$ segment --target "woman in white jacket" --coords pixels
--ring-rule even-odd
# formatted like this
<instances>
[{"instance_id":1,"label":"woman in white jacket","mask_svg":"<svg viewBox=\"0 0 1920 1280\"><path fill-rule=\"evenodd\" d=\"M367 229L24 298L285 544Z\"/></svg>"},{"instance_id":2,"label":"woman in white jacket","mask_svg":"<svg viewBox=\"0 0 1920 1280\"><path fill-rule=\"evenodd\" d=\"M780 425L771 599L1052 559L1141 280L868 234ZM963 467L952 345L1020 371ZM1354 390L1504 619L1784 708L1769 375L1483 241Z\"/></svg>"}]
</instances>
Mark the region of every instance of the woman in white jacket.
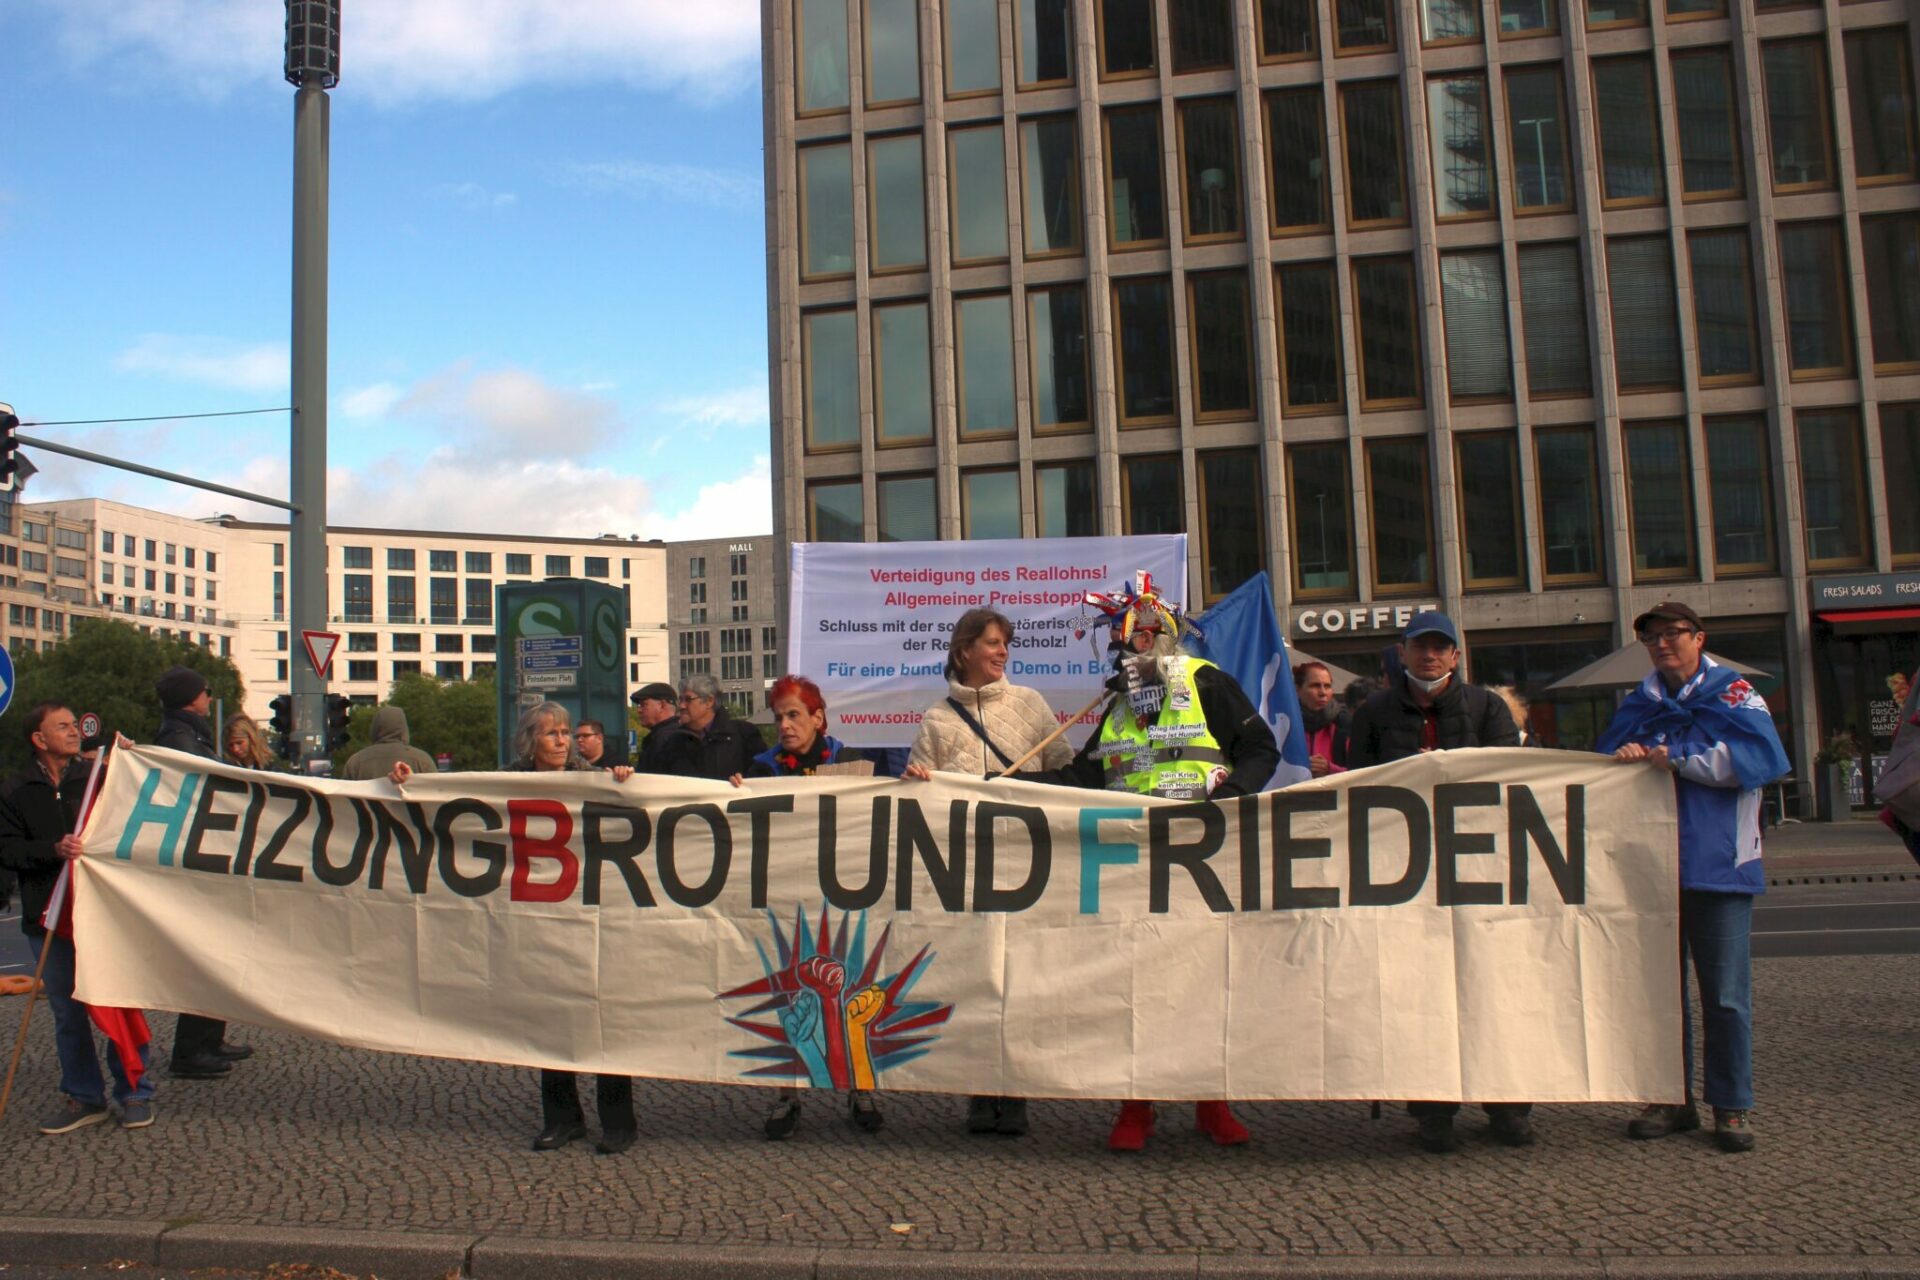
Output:
<instances>
[{"instance_id":1,"label":"woman in white jacket","mask_svg":"<svg viewBox=\"0 0 1920 1280\"><path fill-rule=\"evenodd\" d=\"M926 711L910 754L907 776L925 779L932 770L979 776L999 773L1023 757L1057 728L1059 719L1044 698L1034 690L1009 683L1004 674L1015 629L1009 619L995 610L977 607L963 614L953 629L945 670L949 695ZM969 1132L1022 1136L1028 1129L1026 1099L975 1095L970 1100L966 1124ZM1072 761L1073 750L1063 734L1022 767L1022 771L1062 768Z\"/></svg>"}]
</instances>

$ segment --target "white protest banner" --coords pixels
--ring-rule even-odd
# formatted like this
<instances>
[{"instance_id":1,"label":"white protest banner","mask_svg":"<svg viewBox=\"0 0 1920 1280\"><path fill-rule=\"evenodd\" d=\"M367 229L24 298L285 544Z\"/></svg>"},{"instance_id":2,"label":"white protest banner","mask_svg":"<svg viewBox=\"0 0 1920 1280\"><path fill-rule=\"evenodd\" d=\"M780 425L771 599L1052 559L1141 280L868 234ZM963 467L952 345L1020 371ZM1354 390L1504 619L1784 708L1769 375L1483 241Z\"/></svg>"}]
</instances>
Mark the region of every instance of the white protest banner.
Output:
<instances>
[{"instance_id":1,"label":"white protest banner","mask_svg":"<svg viewBox=\"0 0 1920 1280\"><path fill-rule=\"evenodd\" d=\"M1017 626L1006 678L1039 691L1062 718L1075 713L1098 691L1107 673L1104 631L1092 643L1077 631L1091 611L1083 602L1088 591L1113 591L1131 585L1136 570L1147 570L1166 597L1186 605L1186 538L1184 534L1095 538L874 543L797 543L792 545L788 667L817 681L826 698L831 732L854 746L905 746L913 741L924 709L948 695L943 669L953 625L968 608L990 606ZM1084 726L1071 733L1076 743L1090 730Z\"/></svg>"},{"instance_id":2,"label":"white protest banner","mask_svg":"<svg viewBox=\"0 0 1920 1280\"><path fill-rule=\"evenodd\" d=\"M1067 1097L1681 1100L1675 816L1669 776L1591 755L1519 749L1442 752L1211 806L1010 781L805 778L726 784L597 774L421 775L404 788L264 775L153 748L119 750L84 835L75 903L79 997L95 1004L193 1011L385 1051L691 1080Z\"/></svg>"}]
</instances>

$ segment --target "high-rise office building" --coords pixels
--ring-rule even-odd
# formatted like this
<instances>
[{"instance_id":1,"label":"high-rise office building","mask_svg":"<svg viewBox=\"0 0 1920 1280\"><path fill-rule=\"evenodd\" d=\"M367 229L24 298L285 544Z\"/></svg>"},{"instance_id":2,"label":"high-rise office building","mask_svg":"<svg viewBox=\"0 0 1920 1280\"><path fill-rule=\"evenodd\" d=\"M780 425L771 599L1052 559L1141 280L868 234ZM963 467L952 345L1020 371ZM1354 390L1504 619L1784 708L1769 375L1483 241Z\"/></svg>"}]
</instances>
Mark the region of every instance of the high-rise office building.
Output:
<instances>
[{"instance_id":1,"label":"high-rise office building","mask_svg":"<svg viewBox=\"0 0 1920 1280\"><path fill-rule=\"evenodd\" d=\"M1303 650L1369 673L1409 605L1441 605L1463 624L1470 679L1521 686L1547 741L1585 746L1612 708L1611 693L1546 694L1547 683L1629 641L1633 616L1661 598L1690 600L1708 620L1711 650L1756 665L1804 777L1819 737L1844 729L1882 747L1887 676L1920 665L1920 160L1916 153L1913 14L1900 0L1485 0L763 0L776 530L795 540L977 538L1186 531L1194 608L1266 569L1289 637Z\"/></svg>"}]
</instances>

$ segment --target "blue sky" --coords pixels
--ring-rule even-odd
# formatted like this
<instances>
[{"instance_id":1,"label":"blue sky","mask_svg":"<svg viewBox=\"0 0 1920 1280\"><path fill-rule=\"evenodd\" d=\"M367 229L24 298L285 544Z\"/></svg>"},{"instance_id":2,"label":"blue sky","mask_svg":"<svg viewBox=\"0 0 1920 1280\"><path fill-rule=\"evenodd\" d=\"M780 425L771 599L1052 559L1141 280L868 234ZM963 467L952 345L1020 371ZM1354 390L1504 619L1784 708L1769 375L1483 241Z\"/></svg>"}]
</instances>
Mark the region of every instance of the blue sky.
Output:
<instances>
[{"instance_id":1,"label":"blue sky","mask_svg":"<svg viewBox=\"0 0 1920 1280\"><path fill-rule=\"evenodd\" d=\"M769 530L764 231L757 4L746 0L348 0L331 123L330 521L349 524L591 536L605 532L681 539ZM0 96L0 393L28 422L218 411L287 405L293 90L281 77L282 4L262 0L0 0L0 38L10 54ZM286 492L287 415L43 430L77 445L265 493ZM30 499L97 495L194 516L229 510L264 519L265 509L40 453Z\"/></svg>"}]
</instances>

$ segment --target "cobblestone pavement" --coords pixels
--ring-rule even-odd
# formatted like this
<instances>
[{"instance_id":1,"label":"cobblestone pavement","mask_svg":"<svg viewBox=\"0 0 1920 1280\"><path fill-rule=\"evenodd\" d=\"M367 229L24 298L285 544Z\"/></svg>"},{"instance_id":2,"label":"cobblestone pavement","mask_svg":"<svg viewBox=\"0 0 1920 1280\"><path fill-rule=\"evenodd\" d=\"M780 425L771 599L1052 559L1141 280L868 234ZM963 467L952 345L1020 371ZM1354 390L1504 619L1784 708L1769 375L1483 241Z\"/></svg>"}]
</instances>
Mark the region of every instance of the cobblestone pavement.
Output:
<instances>
[{"instance_id":1,"label":"cobblestone pavement","mask_svg":"<svg viewBox=\"0 0 1920 1280\"><path fill-rule=\"evenodd\" d=\"M139 1132L104 1125L59 1138L37 1135L32 1124L55 1096L56 1070L42 1010L0 1136L8 1155L8 1214L25 1217L509 1235L552 1240L984 1253L1225 1255L1252 1258L1805 1256L1920 1261L1920 1137L1913 1107L1920 1054L1920 956L1880 956L1756 961L1760 1149L1748 1156L1722 1156L1702 1134L1640 1144L1623 1138L1628 1106L1540 1107L1538 1147L1516 1151L1492 1144L1477 1113L1463 1113L1464 1150L1452 1158L1420 1154L1397 1107L1373 1123L1364 1103L1245 1105L1255 1143L1237 1151L1214 1150L1192 1128L1189 1108L1167 1108L1160 1133L1143 1157L1115 1157L1103 1150L1108 1105L1036 1101L1029 1138L969 1137L960 1131L961 1101L944 1096L888 1096L882 1134L856 1134L826 1094L810 1094L800 1132L784 1145L764 1142L758 1128L767 1096L762 1090L642 1082L642 1142L624 1156L598 1157L586 1143L546 1155L527 1149L538 1123L537 1082L527 1070L376 1054L261 1032L250 1036L261 1052L224 1082L161 1081L156 1126ZM160 1045L171 1044L171 1016L156 1017Z\"/></svg>"}]
</instances>

